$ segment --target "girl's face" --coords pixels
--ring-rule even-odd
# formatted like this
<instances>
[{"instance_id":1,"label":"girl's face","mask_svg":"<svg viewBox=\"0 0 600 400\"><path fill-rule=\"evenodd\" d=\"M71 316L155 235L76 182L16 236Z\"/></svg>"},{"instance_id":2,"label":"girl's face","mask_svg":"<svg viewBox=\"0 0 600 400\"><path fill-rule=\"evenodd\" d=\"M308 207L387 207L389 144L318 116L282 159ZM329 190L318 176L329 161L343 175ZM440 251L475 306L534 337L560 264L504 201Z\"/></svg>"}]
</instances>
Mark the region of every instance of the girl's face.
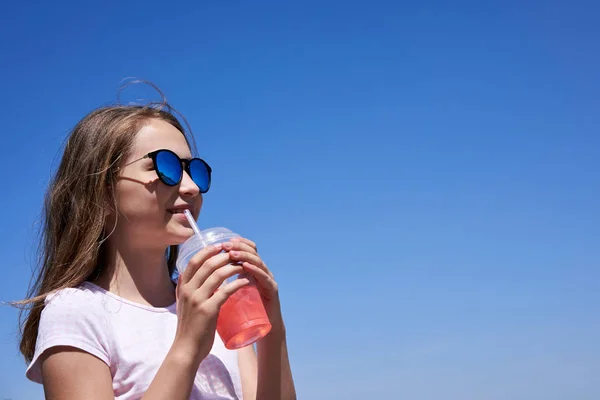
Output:
<instances>
[{"instance_id":1,"label":"girl's face","mask_svg":"<svg viewBox=\"0 0 600 400\"><path fill-rule=\"evenodd\" d=\"M193 181L185 170L180 185L168 186L160 181L150 158L128 164L155 150L164 149L171 150L182 159L190 159L192 155L183 134L176 128L164 120L154 119L138 132L129 156L122 165L128 166L121 169L117 182L116 192L118 220L117 230L128 236L129 240L139 248L154 247L163 247L182 243L194 233L182 211L187 207L197 219L202 205L202 196L197 185ZM112 225L106 226L110 233Z\"/></svg>"}]
</instances>

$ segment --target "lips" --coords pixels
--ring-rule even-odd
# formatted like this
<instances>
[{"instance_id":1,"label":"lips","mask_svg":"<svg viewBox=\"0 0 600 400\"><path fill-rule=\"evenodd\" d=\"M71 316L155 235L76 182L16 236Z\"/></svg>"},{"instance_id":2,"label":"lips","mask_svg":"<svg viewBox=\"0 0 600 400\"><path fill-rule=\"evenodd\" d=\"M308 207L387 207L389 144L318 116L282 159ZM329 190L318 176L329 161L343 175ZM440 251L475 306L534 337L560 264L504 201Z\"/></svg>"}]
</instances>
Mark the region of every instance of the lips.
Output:
<instances>
[{"instance_id":1,"label":"lips","mask_svg":"<svg viewBox=\"0 0 600 400\"><path fill-rule=\"evenodd\" d=\"M169 209L167 211L173 214L183 214L185 210L190 210L191 213L192 211L191 207L183 206L185 207L177 207Z\"/></svg>"}]
</instances>

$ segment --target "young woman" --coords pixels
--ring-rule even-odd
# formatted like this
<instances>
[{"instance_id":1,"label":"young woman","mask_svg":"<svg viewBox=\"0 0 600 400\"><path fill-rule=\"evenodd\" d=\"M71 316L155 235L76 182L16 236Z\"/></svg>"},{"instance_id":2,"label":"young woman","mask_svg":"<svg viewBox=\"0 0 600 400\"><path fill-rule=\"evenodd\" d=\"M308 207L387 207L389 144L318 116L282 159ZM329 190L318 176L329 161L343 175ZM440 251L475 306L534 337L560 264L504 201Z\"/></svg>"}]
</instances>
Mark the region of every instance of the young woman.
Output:
<instances>
[{"instance_id":1,"label":"young woman","mask_svg":"<svg viewBox=\"0 0 600 400\"><path fill-rule=\"evenodd\" d=\"M22 328L20 349L29 364L26 374L29 379L43 384L46 398L50 400L161 399L296 399L287 351L285 326L282 318L277 285L272 274L261 259L253 242L244 238L204 249L193 258L176 283L171 280L177 254L177 246L194 234L182 211L188 208L197 219L211 180L211 169L202 159L193 158L190 143L180 122L167 107L118 105L96 109L78 123L69 136L60 165L46 196L41 268L26 304L31 307ZM229 276L247 271L255 278L272 326L271 332L257 343L255 352L252 346L235 351L227 350L215 330L219 308L231 294L249 282L241 278L215 291Z\"/></svg>"}]
</instances>

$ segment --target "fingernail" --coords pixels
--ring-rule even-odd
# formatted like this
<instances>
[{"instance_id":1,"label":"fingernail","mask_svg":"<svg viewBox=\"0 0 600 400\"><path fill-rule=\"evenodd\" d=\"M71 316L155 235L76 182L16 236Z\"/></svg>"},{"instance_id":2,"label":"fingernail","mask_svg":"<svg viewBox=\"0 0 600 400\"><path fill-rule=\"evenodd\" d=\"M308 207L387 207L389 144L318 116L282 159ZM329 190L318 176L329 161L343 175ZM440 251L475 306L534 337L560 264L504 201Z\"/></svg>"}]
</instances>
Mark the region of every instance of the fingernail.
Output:
<instances>
[{"instance_id":1,"label":"fingernail","mask_svg":"<svg viewBox=\"0 0 600 400\"><path fill-rule=\"evenodd\" d=\"M230 254L235 257L239 256L239 252L237 251L232 251Z\"/></svg>"},{"instance_id":2,"label":"fingernail","mask_svg":"<svg viewBox=\"0 0 600 400\"><path fill-rule=\"evenodd\" d=\"M216 244L214 246L215 249L220 250L222 249L222 244L220 243Z\"/></svg>"},{"instance_id":3,"label":"fingernail","mask_svg":"<svg viewBox=\"0 0 600 400\"><path fill-rule=\"evenodd\" d=\"M231 238L230 241L235 242L239 242L240 241L239 238Z\"/></svg>"},{"instance_id":4,"label":"fingernail","mask_svg":"<svg viewBox=\"0 0 600 400\"><path fill-rule=\"evenodd\" d=\"M227 249L231 249L233 246L233 244L228 242L224 244L224 247Z\"/></svg>"}]
</instances>

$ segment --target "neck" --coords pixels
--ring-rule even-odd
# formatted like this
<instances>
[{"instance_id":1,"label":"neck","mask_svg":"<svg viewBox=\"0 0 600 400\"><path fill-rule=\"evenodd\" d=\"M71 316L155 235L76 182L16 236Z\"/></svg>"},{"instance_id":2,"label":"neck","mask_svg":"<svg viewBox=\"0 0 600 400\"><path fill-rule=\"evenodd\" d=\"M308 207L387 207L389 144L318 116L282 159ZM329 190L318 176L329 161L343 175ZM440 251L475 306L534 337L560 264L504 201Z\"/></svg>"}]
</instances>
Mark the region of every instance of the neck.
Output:
<instances>
[{"instance_id":1,"label":"neck","mask_svg":"<svg viewBox=\"0 0 600 400\"><path fill-rule=\"evenodd\" d=\"M126 235L112 235L110 240L106 242L107 252L100 276L94 283L119 296L134 302L155 307L165 307L175 303L175 290L170 278L165 255L166 247L146 247L135 245L125 239Z\"/></svg>"}]
</instances>

